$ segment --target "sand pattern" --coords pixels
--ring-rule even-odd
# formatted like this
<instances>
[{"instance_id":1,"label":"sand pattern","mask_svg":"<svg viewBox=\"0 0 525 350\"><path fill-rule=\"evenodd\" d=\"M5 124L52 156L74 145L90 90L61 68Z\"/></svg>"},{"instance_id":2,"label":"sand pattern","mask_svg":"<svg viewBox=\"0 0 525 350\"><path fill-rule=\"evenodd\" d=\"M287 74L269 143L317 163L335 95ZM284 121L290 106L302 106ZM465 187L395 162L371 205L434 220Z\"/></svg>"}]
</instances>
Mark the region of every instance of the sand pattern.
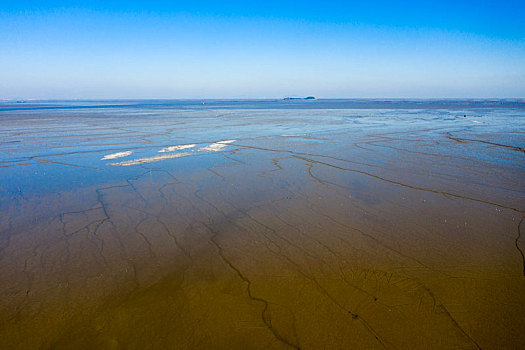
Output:
<instances>
[{"instance_id":1,"label":"sand pattern","mask_svg":"<svg viewBox=\"0 0 525 350\"><path fill-rule=\"evenodd\" d=\"M65 113L46 110L10 111L1 123L0 280L0 349L56 348L60 349L126 348L231 349L263 348L280 349L386 349L486 349L519 348L525 341L525 269L523 232L525 212L524 109L420 110L384 109L238 109L162 110L147 106ZM108 161L133 154L128 160Z\"/></svg>"}]
</instances>

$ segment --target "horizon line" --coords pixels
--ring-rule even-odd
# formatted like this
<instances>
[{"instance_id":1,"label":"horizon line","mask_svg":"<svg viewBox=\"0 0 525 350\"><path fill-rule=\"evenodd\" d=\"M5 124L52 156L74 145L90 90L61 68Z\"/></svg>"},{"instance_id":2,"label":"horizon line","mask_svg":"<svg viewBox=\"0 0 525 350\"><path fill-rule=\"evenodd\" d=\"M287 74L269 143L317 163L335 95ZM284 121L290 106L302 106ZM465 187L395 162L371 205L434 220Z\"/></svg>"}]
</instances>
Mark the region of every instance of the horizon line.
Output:
<instances>
[{"instance_id":1,"label":"horizon line","mask_svg":"<svg viewBox=\"0 0 525 350\"><path fill-rule=\"evenodd\" d=\"M89 97L83 98L0 98L0 102L19 102L42 101L142 101L146 100L159 101L193 101L197 100L230 101L264 101L293 99L309 101L312 102L322 100L415 100L413 101L420 100L525 100L525 96L521 97L500 97L496 96L490 97L390 97L386 96L370 97L316 97L312 100L306 100L306 96L302 97L292 96L285 96L283 97L243 97L239 98L233 97L205 97L185 98L169 97L171 98L161 97L148 97L126 98L115 97L113 98L93 98Z\"/></svg>"}]
</instances>

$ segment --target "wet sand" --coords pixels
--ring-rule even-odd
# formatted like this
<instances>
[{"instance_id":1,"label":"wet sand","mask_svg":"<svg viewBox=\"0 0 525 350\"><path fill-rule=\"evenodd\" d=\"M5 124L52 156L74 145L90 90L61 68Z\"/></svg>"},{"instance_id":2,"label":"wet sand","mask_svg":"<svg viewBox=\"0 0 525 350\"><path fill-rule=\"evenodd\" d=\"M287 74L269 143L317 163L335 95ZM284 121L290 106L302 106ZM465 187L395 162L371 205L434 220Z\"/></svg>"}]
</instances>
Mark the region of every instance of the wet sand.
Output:
<instances>
[{"instance_id":1,"label":"wet sand","mask_svg":"<svg viewBox=\"0 0 525 350\"><path fill-rule=\"evenodd\" d=\"M4 349L133 349L156 348L199 349L376 349L519 349L525 342L525 222L525 107L520 101L496 109L497 103L482 102L474 107L448 101L396 108L373 105L369 108L327 105L321 103L262 107L257 103L201 105L132 104L111 106L66 104L66 108L38 104L0 109L0 348Z\"/></svg>"}]
</instances>

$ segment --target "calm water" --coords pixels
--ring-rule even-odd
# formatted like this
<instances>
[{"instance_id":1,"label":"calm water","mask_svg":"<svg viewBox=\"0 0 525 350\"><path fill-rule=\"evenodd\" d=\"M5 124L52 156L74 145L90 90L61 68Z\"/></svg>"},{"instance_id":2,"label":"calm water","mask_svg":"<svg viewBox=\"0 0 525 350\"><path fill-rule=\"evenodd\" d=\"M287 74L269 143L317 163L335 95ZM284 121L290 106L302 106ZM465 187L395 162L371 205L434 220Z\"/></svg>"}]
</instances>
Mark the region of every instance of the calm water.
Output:
<instances>
[{"instance_id":1,"label":"calm water","mask_svg":"<svg viewBox=\"0 0 525 350\"><path fill-rule=\"evenodd\" d=\"M519 348L525 340L525 292L523 220L525 213L525 104L524 100L414 100L226 101L41 101L0 103L0 348L350 348Z\"/></svg>"}]
</instances>

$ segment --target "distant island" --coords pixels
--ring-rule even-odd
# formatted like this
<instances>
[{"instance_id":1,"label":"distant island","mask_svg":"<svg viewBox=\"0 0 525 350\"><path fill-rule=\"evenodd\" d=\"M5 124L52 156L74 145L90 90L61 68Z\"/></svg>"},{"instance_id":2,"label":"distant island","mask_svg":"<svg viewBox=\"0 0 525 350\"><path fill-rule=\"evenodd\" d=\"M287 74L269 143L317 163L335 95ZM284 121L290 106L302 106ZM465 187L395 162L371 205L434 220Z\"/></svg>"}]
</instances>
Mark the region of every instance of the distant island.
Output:
<instances>
[{"instance_id":1,"label":"distant island","mask_svg":"<svg viewBox=\"0 0 525 350\"><path fill-rule=\"evenodd\" d=\"M291 100L316 100L317 98L313 96L308 96L303 98L301 97L286 97L282 99L288 101Z\"/></svg>"}]
</instances>

